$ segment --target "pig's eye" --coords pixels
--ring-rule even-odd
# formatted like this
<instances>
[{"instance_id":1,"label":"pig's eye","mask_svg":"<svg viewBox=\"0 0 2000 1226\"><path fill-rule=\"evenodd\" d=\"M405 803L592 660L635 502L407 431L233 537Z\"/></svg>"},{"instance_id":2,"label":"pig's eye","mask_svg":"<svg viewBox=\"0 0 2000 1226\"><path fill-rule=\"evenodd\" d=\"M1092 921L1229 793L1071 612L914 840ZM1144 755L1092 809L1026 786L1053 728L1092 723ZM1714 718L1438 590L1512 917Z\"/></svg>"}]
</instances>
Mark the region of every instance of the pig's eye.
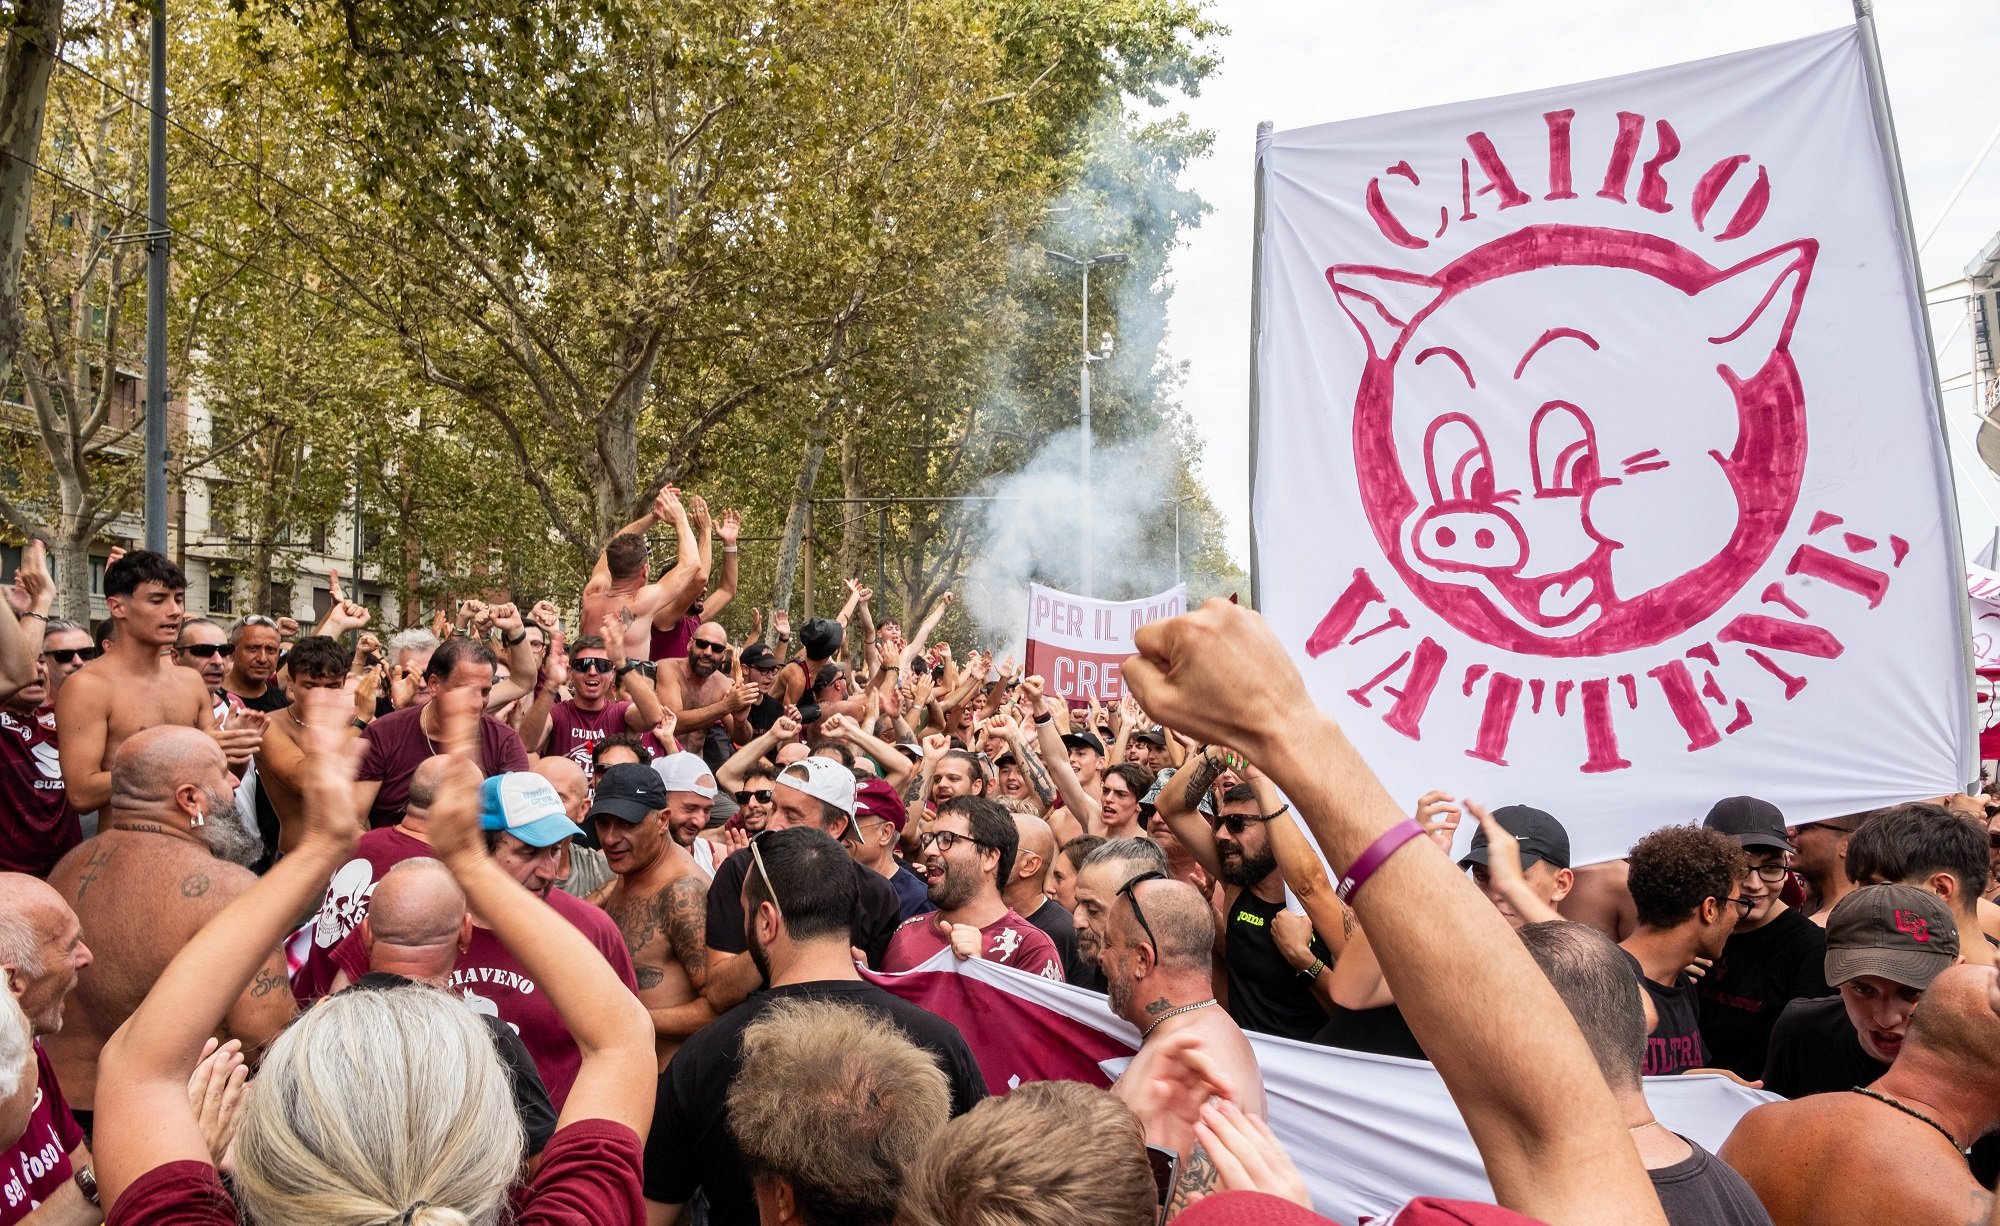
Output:
<instances>
[{"instance_id":1,"label":"pig's eye","mask_svg":"<svg viewBox=\"0 0 2000 1226\"><path fill-rule=\"evenodd\" d=\"M1464 414L1448 414L1434 421L1427 432L1426 445L1427 476L1433 504L1451 501L1490 502L1494 500L1495 486L1491 456L1478 427Z\"/></svg>"},{"instance_id":2,"label":"pig's eye","mask_svg":"<svg viewBox=\"0 0 2000 1226\"><path fill-rule=\"evenodd\" d=\"M1599 478L1594 437L1588 417L1578 407L1562 402L1550 402L1540 409L1531 425L1531 454L1536 497L1578 496L1596 484Z\"/></svg>"}]
</instances>

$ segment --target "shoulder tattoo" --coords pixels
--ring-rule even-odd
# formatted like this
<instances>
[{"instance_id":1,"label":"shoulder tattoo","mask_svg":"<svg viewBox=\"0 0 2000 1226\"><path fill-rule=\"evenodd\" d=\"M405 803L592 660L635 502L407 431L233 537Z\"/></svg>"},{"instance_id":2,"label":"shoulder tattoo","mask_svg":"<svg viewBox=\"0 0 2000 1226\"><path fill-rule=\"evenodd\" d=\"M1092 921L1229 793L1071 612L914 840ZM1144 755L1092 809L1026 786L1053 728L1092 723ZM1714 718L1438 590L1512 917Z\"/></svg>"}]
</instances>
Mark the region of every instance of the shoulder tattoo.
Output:
<instances>
[{"instance_id":1,"label":"shoulder tattoo","mask_svg":"<svg viewBox=\"0 0 2000 1226\"><path fill-rule=\"evenodd\" d=\"M707 884L694 873L674 880L656 896L655 906L667 935L669 946L696 991L704 989L707 969L707 950L705 937Z\"/></svg>"},{"instance_id":2,"label":"shoulder tattoo","mask_svg":"<svg viewBox=\"0 0 2000 1226\"><path fill-rule=\"evenodd\" d=\"M1186 1163L1181 1166L1165 1215L1170 1220L1190 1206L1194 1201L1220 1190L1219 1171L1202 1144L1197 1141Z\"/></svg>"},{"instance_id":3,"label":"shoulder tattoo","mask_svg":"<svg viewBox=\"0 0 2000 1226\"><path fill-rule=\"evenodd\" d=\"M180 894L186 898L197 898L206 894L210 887L209 877L204 873L195 873L182 878L179 884Z\"/></svg>"}]
</instances>

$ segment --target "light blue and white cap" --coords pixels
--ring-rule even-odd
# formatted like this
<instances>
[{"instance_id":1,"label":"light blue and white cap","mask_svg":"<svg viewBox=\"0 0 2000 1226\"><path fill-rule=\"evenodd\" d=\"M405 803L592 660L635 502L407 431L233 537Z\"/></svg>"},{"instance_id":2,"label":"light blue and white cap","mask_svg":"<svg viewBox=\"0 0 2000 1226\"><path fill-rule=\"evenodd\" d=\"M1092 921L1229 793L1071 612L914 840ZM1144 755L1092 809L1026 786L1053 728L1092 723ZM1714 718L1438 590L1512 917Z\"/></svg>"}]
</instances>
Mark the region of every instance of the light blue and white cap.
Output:
<instances>
[{"instance_id":1,"label":"light blue and white cap","mask_svg":"<svg viewBox=\"0 0 2000 1226\"><path fill-rule=\"evenodd\" d=\"M532 772L506 772L486 779L482 787L481 826L486 831L502 831L511 834L529 846L545 848L567 839L584 836L584 831L568 818L560 796L546 779Z\"/></svg>"}]
</instances>

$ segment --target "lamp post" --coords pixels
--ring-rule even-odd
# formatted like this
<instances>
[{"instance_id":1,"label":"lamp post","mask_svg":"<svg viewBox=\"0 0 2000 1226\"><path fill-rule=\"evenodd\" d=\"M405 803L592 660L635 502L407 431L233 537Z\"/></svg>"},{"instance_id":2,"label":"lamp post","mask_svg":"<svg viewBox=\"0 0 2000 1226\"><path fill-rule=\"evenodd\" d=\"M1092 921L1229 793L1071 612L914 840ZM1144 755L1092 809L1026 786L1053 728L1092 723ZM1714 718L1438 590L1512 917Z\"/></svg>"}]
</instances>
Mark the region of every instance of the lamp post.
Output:
<instances>
[{"instance_id":1,"label":"lamp post","mask_svg":"<svg viewBox=\"0 0 2000 1226\"><path fill-rule=\"evenodd\" d=\"M1109 358L1113 340L1108 332L1104 335L1102 352L1093 352L1089 328L1089 275L1093 267L1126 264L1130 257L1125 253L1105 253L1086 259L1045 248L1045 256L1059 263L1082 270L1082 288L1080 391L1080 476L1087 501L1092 493L1092 434L1090 396L1091 386L1090 363ZM1083 523L1080 586L1080 595L1093 595L1093 516L1086 511Z\"/></svg>"}]
</instances>

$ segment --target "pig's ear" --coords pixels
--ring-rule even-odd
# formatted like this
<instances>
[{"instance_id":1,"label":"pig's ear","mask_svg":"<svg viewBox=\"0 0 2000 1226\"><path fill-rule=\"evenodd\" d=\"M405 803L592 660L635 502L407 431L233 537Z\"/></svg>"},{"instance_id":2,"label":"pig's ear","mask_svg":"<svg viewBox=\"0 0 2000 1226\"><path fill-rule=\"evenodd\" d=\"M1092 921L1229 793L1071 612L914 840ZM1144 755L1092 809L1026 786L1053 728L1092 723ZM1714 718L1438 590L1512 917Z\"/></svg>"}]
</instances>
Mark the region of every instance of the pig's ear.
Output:
<instances>
[{"instance_id":1,"label":"pig's ear","mask_svg":"<svg viewBox=\"0 0 2000 1226\"><path fill-rule=\"evenodd\" d=\"M1773 352L1786 347L1801 307L1817 251L1817 240L1803 239L1768 251L1724 272L1697 294L1701 320L1710 342L1721 349L1720 360L1742 379L1762 368Z\"/></svg>"},{"instance_id":2,"label":"pig's ear","mask_svg":"<svg viewBox=\"0 0 2000 1226\"><path fill-rule=\"evenodd\" d=\"M1362 332L1372 358L1385 358L1413 319L1438 298L1441 285L1433 278L1400 270L1368 266L1339 265L1327 269L1326 276L1339 304Z\"/></svg>"}]
</instances>

